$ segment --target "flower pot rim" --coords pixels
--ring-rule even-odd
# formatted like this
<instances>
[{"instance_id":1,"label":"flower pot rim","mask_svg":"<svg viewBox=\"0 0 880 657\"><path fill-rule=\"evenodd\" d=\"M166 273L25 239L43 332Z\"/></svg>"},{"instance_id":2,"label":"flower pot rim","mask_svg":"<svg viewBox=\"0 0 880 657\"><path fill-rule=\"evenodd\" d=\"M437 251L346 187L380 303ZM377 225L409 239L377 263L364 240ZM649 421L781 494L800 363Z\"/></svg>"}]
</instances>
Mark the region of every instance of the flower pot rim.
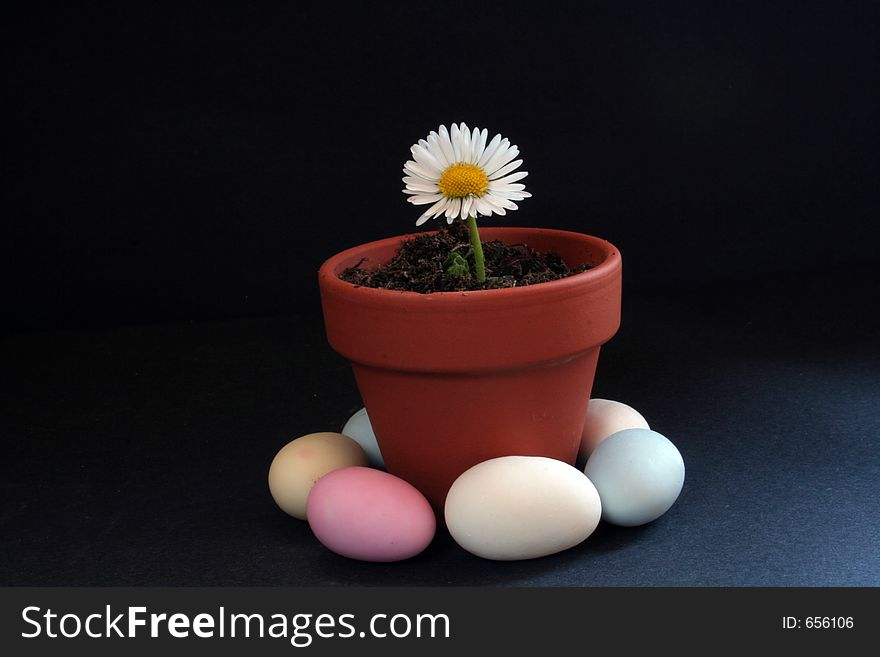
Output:
<instances>
[{"instance_id":1,"label":"flower pot rim","mask_svg":"<svg viewBox=\"0 0 880 657\"><path fill-rule=\"evenodd\" d=\"M484 290L434 292L428 293L367 287L344 281L338 276L344 262L358 258L363 251L379 249L398 243L404 239L427 234L437 234L439 230L405 234L360 244L333 255L320 266L318 274L321 285L339 294L358 297L376 302L427 304L435 305L439 302L461 303L461 299L481 300L487 302L497 302L515 297L521 300L564 294L583 286L601 285L616 274L621 267L621 257L617 248L606 240L595 236L567 230L525 227L481 227L481 237L486 240L513 234L550 237L574 240L601 252L604 256L603 261L586 271L556 280L518 287L512 287Z\"/></svg>"}]
</instances>

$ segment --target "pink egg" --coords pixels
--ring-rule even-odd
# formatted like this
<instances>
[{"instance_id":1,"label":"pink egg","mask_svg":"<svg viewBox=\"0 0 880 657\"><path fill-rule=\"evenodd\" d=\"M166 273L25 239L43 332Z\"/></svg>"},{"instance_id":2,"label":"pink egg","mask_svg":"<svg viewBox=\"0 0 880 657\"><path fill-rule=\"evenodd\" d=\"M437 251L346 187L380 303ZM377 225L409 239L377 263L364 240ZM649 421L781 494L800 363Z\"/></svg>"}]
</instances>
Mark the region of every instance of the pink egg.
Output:
<instances>
[{"instance_id":1,"label":"pink egg","mask_svg":"<svg viewBox=\"0 0 880 657\"><path fill-rule=\"evenodd\" d=\"M389 562L410 558L422 552L432 541L436 528L435 514L425 497L412 485L392 474L366 467L356 466L338 469L325 475L312 487L307 500L306 514L311 529L322 544L337 554L362 561Z\"/></svg>"}]
</instances>

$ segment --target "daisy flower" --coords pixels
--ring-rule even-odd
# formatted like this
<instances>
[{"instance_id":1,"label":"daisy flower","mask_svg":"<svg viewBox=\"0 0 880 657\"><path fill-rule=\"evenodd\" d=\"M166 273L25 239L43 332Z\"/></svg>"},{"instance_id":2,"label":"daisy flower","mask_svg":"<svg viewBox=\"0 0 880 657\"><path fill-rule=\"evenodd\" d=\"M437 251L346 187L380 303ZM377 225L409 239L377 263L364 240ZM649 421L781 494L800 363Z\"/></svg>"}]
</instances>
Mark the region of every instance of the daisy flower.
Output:
<instances>
[{"instance_id":1,"label":"daisy flower","mask_svg":"<svg viewBox=\"0 0 880 657\"><path fill-rule=\"evenodd\" d=\"M487 143L488 131L474 127L471 131L465 123L452 125L449 131L442 125L410 148L414 159L404 165L404 192L413 205L431 205L415 222L418 227L430 219L443 215L450 224L457 218L462 220L495 214L504 216L507 210L517 210L516 202L531 196L525 189L525 185L517 182L527 176L527 171L514 172L522 163L522 159L516 159L519 149L499 134Z\"/></svg>"}]
</instances>

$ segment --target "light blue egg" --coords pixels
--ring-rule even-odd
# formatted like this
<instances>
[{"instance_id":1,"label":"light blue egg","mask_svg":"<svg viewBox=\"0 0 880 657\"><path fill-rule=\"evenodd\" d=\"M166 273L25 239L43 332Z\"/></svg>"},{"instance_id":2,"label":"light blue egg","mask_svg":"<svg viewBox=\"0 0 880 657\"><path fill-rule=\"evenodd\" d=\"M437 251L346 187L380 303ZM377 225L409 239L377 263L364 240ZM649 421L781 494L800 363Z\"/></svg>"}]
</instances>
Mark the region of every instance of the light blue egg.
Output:
<instances>
[{"instance_id":1,"label":"light blue egg","mask_svg":"<svg viewBox=\"0 0 880 657\"><path fill-rule=\"evenodd\" d=\"M624 526L637 526L653 521L668 511L676 501L682 489L685 475L685 468L682 456L673 443L656 431L636 428L623 430L613 434L600 443L591 454L584 469L585 473L595 486L600 496L602 508L602 519L612 524Z\"/></svg>"},{"instance_id":2,"label":"light blue egg","mask_svg":"<svg viewBox=\"0 0 880 657\"><path fill-rule=\"evenodd\" d=\"M342 430L341 433L353 439L361 446L368 456L369 463L372 467L384 469L384 460L381 454L375 435L365 408L363 408L358 411L347 421Z\"/></svg>"}]
</instances>

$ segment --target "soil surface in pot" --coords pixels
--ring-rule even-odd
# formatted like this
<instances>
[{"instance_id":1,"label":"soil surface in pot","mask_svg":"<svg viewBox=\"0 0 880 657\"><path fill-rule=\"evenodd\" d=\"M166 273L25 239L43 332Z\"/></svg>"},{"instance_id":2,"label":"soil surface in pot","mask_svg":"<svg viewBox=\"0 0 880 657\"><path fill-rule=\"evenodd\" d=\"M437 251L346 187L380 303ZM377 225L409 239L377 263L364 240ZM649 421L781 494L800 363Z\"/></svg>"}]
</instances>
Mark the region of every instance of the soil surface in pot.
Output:
<instances>
[{"instance_id":1,"label":"soil surface in pot","mask_svg":"<svg viewBox=\"0 0 880 657\"><path fill-rule=\"evenodd\" d=\"M586 265L573 269L569 268L557 254L538 252L524 244L506 245L499 241L482 242L484 254L487 280L482 283L476 281L468 230L463 222L456 221L446 229L434 234L421 235L405 240L394 257L387 264L374 267L366 259L340 273L341 279L359 286L424 293L493 289L524 286L561 279L587 270L592 266ZM466 268L468 273L454 273Z\"/></svg>"}]
</instances>

